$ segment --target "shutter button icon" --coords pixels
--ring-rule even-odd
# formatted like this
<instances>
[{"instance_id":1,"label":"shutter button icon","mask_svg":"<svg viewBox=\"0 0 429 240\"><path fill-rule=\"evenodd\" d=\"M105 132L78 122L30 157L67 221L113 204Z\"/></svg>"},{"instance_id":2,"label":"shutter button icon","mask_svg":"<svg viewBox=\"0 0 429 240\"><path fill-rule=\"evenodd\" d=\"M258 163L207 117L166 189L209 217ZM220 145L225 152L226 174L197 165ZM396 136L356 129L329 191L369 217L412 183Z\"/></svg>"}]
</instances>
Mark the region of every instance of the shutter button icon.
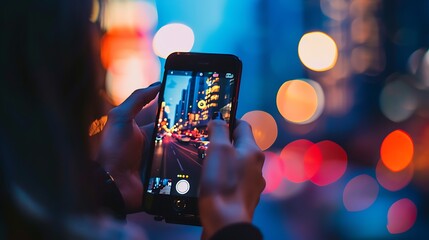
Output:
<instances>
[{"instance_id":1,"label":"shutter button icon","mask_svg":"<svg viewBox=\"0 0 429 240\"><path fill-rule=\"evenodd\" d=\"M183 180L178 181L176 184L176 191L180 194L185 194L189 191L190 187L189 181L181 179Z\"/></svg>"}]
</instances>

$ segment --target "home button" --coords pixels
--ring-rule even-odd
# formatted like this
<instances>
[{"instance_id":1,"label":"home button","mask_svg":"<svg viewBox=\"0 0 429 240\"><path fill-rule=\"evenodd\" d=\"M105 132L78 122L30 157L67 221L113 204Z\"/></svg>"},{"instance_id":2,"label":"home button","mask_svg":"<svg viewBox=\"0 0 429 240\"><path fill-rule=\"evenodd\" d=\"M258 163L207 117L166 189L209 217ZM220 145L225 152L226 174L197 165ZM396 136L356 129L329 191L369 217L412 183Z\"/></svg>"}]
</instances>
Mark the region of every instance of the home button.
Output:
<instances>
[{"instance_id":1,"label":"home button","mask_svg":"<svg viewBox=\"0 0 429 240\"><path fill-rule=\"evenodd\" d=\"M176 210L181 211L185 209L187 205L186 201L182 199L175 199L173 202L173 206Z\"/></svg>"}]
</instances>

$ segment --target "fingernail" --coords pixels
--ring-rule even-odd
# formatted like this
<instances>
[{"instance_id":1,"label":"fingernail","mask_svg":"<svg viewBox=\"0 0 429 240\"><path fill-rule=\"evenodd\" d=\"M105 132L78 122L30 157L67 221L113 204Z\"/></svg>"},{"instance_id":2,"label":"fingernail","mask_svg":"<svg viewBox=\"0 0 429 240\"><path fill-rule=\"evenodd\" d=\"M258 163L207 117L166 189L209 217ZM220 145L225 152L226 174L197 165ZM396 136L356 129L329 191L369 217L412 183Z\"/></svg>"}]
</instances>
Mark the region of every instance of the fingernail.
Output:
<instances>
[{"instance_id":1,"label":"fingernail","mask_svg":"<svg viewBox=\"0 0 429 240\"><path fill-rule=\"evenodd\" d=\"M161 82L155 82L150 85L148 86L151 87L157 86L161 84Z\"/></svg>"}]
</instances>

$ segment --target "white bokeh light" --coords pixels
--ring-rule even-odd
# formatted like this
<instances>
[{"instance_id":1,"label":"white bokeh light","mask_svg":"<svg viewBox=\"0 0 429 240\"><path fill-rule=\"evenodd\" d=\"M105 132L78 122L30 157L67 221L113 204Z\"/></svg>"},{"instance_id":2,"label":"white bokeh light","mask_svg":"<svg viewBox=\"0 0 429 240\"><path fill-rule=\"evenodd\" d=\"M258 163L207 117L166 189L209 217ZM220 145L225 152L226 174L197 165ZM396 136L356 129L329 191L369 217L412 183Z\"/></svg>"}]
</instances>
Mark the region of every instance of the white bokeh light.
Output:
<instances>
[{"instance_id":1,"label":"white bokeh light","mask_svg":"<svg viewBox=\"0 0 429 240\"><path fill-rule=\"evenodd\" d=\"M137 29L144 31L148 31L152 29L157 25L158 19L158 15L157 10L154 4L150 2L144 1L124 0L126 1L107 1L104 13L104 26L108 31L114 29L120 28Z\"/></svg>"},{"instance_id":2,"label":"white bokeh light","mask_svg":"<svg viewBox=\"0 0 429 240\"><path fill-rule=\"evenodd\" d=\"M189 27L183 24L177 23L171 23L173 24L168 24L159 29L155 35L153 41L153 49L156 55L162 58L167 58L170 53L177 52L188 52L192 49L194 42L194 35L193 30Z\"/></svg>"},{"instance_id":3,"label":"white bokeh light","mask_svg":"<svg viewBox=\"0 0 429 240\"><path fill-rule=\"evenodd\" d=\"M314 71L326 71L334 67L338 58L338 49L336 44L334 40L330 36L325 33L321 32L311 32L303 35L299 43L298 48L298 54L301 61L306 67Z\"/></svg>"},{"instance_id":4,"label":"white bokeh light","mask_svg":"<svg viewBox=\"0 0 429 240\"><path fill-rule=\"evenodd\" d=\"M383 114L389 119L394 122L401 122L409 118L415 111L418 105L418 100L416 96L416 92L409 86L401 80L397 80L387 84L383 89L380 96L380 107Z\"/></svg>"}]
</instances>

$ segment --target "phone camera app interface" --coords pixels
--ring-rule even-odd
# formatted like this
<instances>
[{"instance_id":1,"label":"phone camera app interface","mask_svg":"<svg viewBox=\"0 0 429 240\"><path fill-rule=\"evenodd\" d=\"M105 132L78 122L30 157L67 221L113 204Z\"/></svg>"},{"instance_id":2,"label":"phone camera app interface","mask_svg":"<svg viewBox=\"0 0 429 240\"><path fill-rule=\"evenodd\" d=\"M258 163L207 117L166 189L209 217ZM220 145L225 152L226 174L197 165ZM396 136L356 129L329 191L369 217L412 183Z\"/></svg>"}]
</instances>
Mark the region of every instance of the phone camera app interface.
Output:
<instances>
[{"instance_id":1,"label":"phone camera app interface","mask_svg":"<svg viewBox=\"0 0 429 240\"><path fill-rule=\"evenodd\" d=\"M193 197L198 197L198 188L202 165L204 161L209 143L207 125L212 118L221 118L229 123L232 104L232 95L234 91L234 73L229 73L182 71L177 71L171 70L167 72L164 93L162 99L156 131L154 155L148 189L148 193Z\"/></svg>"}]
</instances>

